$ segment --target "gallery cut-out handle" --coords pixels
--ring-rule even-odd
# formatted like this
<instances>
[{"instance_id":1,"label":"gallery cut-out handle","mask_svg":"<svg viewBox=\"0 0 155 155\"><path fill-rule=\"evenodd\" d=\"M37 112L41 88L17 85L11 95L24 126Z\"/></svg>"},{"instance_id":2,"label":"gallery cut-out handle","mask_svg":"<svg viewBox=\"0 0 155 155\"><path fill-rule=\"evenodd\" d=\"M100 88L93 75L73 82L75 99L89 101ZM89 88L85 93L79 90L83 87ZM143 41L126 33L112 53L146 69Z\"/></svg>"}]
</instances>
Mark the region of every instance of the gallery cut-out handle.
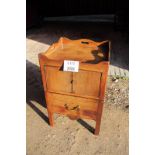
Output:
<instances>
[{"instance_id":1,"label":"gallery cut-out handle","mask_svg":"<svg viewBox=\"0 0 155 155\"><path fill-rule=\"evenodd\" d=\"M89 42L85 41L81 41L82 44L89 44Z\"/></svg>"}]
</instances>

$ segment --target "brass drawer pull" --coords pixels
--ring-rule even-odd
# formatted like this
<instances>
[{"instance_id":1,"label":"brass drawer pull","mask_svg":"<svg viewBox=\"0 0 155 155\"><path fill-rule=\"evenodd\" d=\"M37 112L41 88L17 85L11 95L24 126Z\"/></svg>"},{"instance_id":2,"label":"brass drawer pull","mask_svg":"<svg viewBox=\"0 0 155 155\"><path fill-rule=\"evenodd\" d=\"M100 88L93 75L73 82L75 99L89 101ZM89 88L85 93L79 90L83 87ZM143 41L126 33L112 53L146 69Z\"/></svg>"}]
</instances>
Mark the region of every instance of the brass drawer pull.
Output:
<instances>
[{"instance_id":1,"label":"brass drawer pull","mask_svg":"<svg viewBox=\"0 0 155 155\"><path fill-rule=\"evenodd\" d=\"M68 108L70 107L66 104L63 106L68 110L74 110L79 111L80 110L80 106L78 105L71 108Z\"/></svg>"}]
</instances>

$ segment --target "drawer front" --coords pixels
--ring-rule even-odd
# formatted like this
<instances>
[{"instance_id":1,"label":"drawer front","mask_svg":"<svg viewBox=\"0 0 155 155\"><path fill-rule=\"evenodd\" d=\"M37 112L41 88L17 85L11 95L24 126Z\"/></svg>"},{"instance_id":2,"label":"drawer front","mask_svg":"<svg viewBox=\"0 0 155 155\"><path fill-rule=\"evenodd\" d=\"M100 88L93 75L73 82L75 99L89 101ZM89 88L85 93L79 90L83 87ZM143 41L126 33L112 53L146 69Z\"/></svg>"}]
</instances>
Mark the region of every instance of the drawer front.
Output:
<instances>
[{"instance_id":1,"label":"drawer front","mask_svg":"<svg viewBox=\"0 0 155 155\"><path fill-rule=\"evenodd\" d=\"M60 113L68 116L72 118L85 118L92 119L96 120L96 116L98 105L98 100L90 99L88 99L77 97L65 95L56 94L52 93L46 93L46 96L48 107L52 112Z\"/></svg>"}]
</instances>

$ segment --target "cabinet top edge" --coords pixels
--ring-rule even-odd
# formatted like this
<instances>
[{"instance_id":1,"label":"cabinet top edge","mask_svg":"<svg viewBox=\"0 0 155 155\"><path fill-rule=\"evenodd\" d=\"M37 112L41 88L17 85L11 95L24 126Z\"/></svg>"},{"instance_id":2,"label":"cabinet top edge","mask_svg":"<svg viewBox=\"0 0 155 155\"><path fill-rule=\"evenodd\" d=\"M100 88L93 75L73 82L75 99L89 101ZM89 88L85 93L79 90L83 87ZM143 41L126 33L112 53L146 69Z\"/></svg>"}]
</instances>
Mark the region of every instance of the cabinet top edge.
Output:
<instances>
[{"instance_id":1,"label":"cabinet top edge","mask_svg":"<svg viewBox=\"0 0 155 155\"><path fill-rule=\"evenodd\" d=\"M70 60L81 61L79 62L90 64L96 64L101 62L105 62L109 61L110 53L110 47L111 45L109 40L104 41L100 42L96 42L92 40L88 39L83 39L73 40L63 37L62 37L57 41L59 42L54 43L44 52L39 54L39 56L43 55L44 56L48 59L51 60L59 61Z\"/></svg>"}]
</instances>

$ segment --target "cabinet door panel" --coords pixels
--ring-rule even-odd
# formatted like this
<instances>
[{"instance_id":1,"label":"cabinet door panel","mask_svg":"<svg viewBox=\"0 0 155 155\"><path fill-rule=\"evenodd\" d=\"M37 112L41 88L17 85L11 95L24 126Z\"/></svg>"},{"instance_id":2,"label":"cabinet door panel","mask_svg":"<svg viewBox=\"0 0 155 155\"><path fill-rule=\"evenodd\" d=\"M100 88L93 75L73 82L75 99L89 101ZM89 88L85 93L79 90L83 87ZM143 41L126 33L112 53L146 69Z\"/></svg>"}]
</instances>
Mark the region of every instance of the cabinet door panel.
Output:
<instances>
[{"instance_id":1,"label":"cabinet door panel","mask_svg":"<svg viewBox=\"0 0 155 155\"><path fill-rule=\"evenodd\" d=\"M82 95L93 96L98 97L99 95L99 89L100 83L101 73L97 72L87 71L80 70L79 72L75 73L73 73L73 91L75 94Z\"/></svg>"},{"instance_id":2,"label":"cabinet door panel","mask_svg":"<svg viewBox=\"0 0 155 155\"><path fill-rule=\"evenodd\" d=\"M70 72L65 72L61 70L58 69L60 68L50 66L46 66L45 68L46 82L47 90L50 92L62 92L62 93L64 92L69 93L71 92L72 84L71 85L72 81L72 73Z\"/></svg>"}]
</instances>

